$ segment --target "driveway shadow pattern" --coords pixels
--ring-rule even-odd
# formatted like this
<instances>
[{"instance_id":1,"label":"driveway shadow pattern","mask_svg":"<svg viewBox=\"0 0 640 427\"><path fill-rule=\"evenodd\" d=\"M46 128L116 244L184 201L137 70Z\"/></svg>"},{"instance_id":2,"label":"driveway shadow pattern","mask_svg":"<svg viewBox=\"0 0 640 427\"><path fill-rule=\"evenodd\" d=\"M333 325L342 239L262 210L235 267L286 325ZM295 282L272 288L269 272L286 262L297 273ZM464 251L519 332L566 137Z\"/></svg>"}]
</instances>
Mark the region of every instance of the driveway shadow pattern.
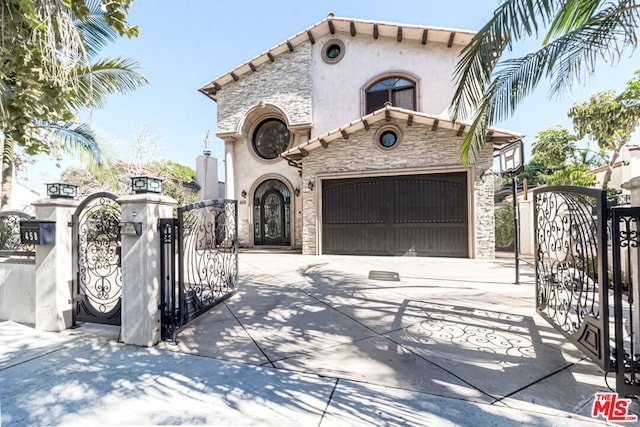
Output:
<instances>
[{"instance_id":1,"label":"driveway shadow pattern","mask_svg":"<svg viewBox=\"0 0 640 427\"><path fill-rule=\"evenodd\" d=\"M507 260L485 261L462 259L399 257L395 258L240 254L240 293L197 319L178 333L178 344L162 343L161 348L229 361L281 369L358 384L362 387L385 387L408 393L416 392L509 408L543 410L552 415L563 411L589 417L594 393L609 391L602 372L535 313L535 295L532 271L524 266L520 285L513 284L513 268ZM369 280L370 271L383 271L399 275L400 281Z\"/></svg>"}]
</instances>

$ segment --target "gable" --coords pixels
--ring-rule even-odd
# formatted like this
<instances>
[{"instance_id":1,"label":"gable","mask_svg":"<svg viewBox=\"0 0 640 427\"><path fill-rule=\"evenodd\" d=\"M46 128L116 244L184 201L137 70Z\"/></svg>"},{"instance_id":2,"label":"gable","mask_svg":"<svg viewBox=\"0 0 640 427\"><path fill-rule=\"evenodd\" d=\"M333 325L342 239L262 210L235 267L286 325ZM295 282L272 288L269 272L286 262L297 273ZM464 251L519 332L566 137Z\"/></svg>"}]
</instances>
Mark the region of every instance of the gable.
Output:
<instances>
[{"instance_id":1,"label":"gable","mask_svg":"<svg viewBox=\"0 0 640 427\"><path fill-rule=\"evenodd\" d=\"M375 40L382 39L394 39L398 42L409 41L418 42L423 45L430 43L442 44L450 48L456 45L466 45L476 33L471 31L436 27L409 25L376 21L359 20L348 18L338 18L331 14L327 18L288 39L274 47L202 86L199 91L216 102L218 98L218 91L228 84L239 81L243 77L260 71L264 65L275 62L280 55L292 52L302 44L307 43L315 44L317 40L328 35L340 34L349 37L361 37Z\"/></svg>"},{"instance_id":2,"label":"gable","mask_svg":"<svg viewBox=\"0 0 640 427\"><path fill-rule=\"evenodd\" d=\"M309 155L310 151L321 147L328 148L333 145L348 145L350 136L362 130L369 131L375 125L376 127L380 123L388 123L393 121L400 124L402 128L410 129L419 124L421 131L426 135L430 132L444 132L448 139L455 138L461 142L470 127L467 123L453 123L452 121L443 119L438 116L413 111L405 110L395 107L387 106L318 137L312 139L286 151L281 156L287 160L298 161ZM523 135L502 129L489 128L487 135L487 142L492 144L493 149L498 149ZM456 156L460 155L456 146Z\"/></svg>"}]
</instances>

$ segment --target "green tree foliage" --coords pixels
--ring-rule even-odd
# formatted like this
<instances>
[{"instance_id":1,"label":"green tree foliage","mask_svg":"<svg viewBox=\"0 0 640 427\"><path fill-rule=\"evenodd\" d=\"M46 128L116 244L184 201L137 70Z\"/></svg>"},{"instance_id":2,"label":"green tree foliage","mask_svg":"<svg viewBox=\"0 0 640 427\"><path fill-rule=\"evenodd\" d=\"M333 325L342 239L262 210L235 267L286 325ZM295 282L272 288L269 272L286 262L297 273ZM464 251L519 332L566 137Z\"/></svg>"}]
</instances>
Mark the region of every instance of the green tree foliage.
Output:
<instances>
[{"instance_id":1,"label":"green tree foliage","mask_svg":"<svg viewBox=\"0 0 640 427\"><path fill-rule=\"evenodd\" d=\"M625 51L636 47L639 27L640 7L635 0L504 0L494 13L492 18L473 38L463 50L456 69L456 91L450 108L455 121L471 120L472 124L462 146L461 161L466 164L473 162L477 154L485 144L488 126L505 120L510 117L526 96L544 79L551 79L553 94L563 91L577 81L581 81L595 70L598 60L604 59L614 64ZM522 57L505 60L501 59L504 53L511 50L517 41L543 35L543 43L540 49Z\"/></svg>"},{"instance_id":2,"label":"green tree foliage","mask_svg":"<svg viewBox=\"0 0 640 427\"><path fill-rule=\"evenodd\" d=\"M640 121L640 71L639 69L627 83L625 88L619 95L614 91L603 91L592 96L589 101L574 105L568 113L573 122L578 138L587 137L598 145L598 153L608 168L603 179L602 187L606 189L611 178L613 166L618 160L622 149L630 140Z\"/></svg>"},{"instance_id":3,"label":"green tree foliage","mask_svg":"<svg viewBox=\"0 0 640 427\"><path fill-rule=\"evenodd\" d=\"M548 185L570 185L591 187L596 185L597 179L595 175L591 174L586 174L589 168L587 164L577 164L569 164L562 168L555 171L552 175L547 178L546 183Z\"/></svg>"},{"instance_id":4,"label":"green tree foliage","mask_svg":"<svg viewBox=\"0 0 640 427\"><path fill-rule=\"evenodd\" d=\"M163 194L173 198L178 202L179 206L197 201L197 194L193 193L191 188L185 188L184 184L193 183L195 176L195 172L191 167L169 160L152 160L140 167L136 165L122 161L114 161L110 166L111 170L109 174L95 174L85 168L68 168L64 170L61 177L63 181L77 185L79 196L83 197L98 191L109 191L119 195L131 194L131 178L140 175L152 175L163 179Z\"/></svg>"},{"instance_id":5,"label":"green tree foliage","mask_svg":"<svg viewBox=\"0 0 640 427\"><path fill-rule=\"evenodd\" d=\"M608 166L602 181L602 188L607 189L612 173L614 164L618 161L622 149L630 140L640 121L640 69L627 83L625 88L619 95L614 91L603 91L594 95L586 102L574 104L568 114L573 123L575 135L561 127L550 128L538 134L533 145L531 161L526 166L524 175L532 186L543 184L554 185L575 185L594 186L597 180L595 176L585 174L589 169L603 165ZM594 150L578 145L577 142L585 138L590 142L595 142L598 147Z\"/></svg>"},{"instance_id":6,"label":"green tree foliage","mask_svg":"<svg viewBox=\"0 0 640 427\"><path fill-rule=\"evenodd\" d=\"M2 193L0 207L9 205L14 164L16 160L15 146L19 146L27 155L57 153L61 150L86 152L89 158L101 162L100 150L90 126L75 122L75 114L78 108L100 106L109 93L126 93L147 82L139 73L137 63L122 59L97 60L96 56L100 49L120 35L136 36L138 28L129 26L126 21L127 10L133 0L0 0L0 64L0 140L3 144L2 159Z\"/></svg>"},{"instance_id":7,"label":"green tree foliage","mask_svg":"<svg viewBox=\"0 0 640 427\"><path fill-rule=\"evenodd\" d=\"M566 129L560 126L556 126L542 131L537 134L532 148L532 158L526 166L521 178L527 178L528 184L533 187L544 184L549 184L549 180L555 173L560 172L570 164L581 163L581 157L578 153L578 148L576 144L578 138ZM580 178L574 185L580 185L577 182L586 182L590 180ZM574 174L570 176L577 177L577 171L573 170ZM572 184L567 181L567 185Z\"/></svg>"}]
</instances>

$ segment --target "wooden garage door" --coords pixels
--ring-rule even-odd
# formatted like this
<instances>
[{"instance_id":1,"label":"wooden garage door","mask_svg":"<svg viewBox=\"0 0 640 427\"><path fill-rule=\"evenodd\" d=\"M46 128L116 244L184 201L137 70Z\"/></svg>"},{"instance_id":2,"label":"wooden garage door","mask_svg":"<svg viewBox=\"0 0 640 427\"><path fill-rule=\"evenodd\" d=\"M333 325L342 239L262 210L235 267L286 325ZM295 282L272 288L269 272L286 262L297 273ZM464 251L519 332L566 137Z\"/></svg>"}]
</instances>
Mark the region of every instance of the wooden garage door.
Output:
<instances>
[{"instance_id":1,"label":"wooden garage door","mask_svg":"<svg viewBox=\"0 0 640 427\"><path fill-rule=\"evenodd\" d=\"M413 254L424 256L468 257L468 217L466 172L441 174L325 180L322 185L322 247L324 254L392 255Z\"/></svg>"}]
</instances>

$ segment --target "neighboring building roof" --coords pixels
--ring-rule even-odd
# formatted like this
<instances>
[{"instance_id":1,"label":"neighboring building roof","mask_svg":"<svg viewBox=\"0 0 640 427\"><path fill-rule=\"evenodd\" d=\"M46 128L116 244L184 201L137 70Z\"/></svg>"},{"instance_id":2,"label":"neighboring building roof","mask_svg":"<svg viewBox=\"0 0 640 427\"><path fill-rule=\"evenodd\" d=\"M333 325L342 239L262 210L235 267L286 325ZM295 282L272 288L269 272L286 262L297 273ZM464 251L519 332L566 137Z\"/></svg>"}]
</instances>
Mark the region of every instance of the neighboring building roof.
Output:
<instances>
[{"instance_id":1,"label":"neighboring building roof","mask_svg":"<svg viewBox=\"0 0 640 427\"><path fill-rule=\"evenodd\" d=\"M347 139L349 134L364 129L368 129L371 124L383 120L397 119L406 120L408 126L417 123L429 125L434 131L440 128L446 128L456 132L458 136L463 135L470 127L469 123L454 122L438 116L390 106L386 106L346 125L303 143L282 153L281 157L293 160L298 160L305 156L308 151L323 146L327 146L331 141ZM487 135L487 141L492 143L494 149L499 149L523 135L511 131L493 128L489 128Z\"/></svg>"},{"instance_id":2,"label":"neighboring building roof","mask_svg":"<svg viewBox=\"0 0 640 427\"><path fill-rule=\"evenodd\" d=\"M585 174L595 175L596 174L606 171L609 167L610 166L606 165L601 167L594 169L586 171ZM612 169L614 169L622 166L626 163L623 161L618 161L612 165Z\"/></svg>"},{"instance_id":3,"label":"neighboring building roof","mask_svg":"<svg viewBox=\"0 0 640 427\"><path fill-rule=\"evenodd\" d=\"M427 42L445 43L450 49L453 45L467 45L476 33L472 31L438 27L410 25L395 23L336 17L330 14L327 18L288 39L274 47L202 86L199 91L217 102L217 93L224 85L238 80L241 76L258 71L258 67L268 62L274 62L275 58L284 53L292 51L298 46L307 42L314 44L316 39L329 34L344 33L349 34L353 37L360 35L370 36L375 39L382 37L394 37L399 43L403 40L416 40L425 46Z\"/></svg>"}]
</instances>

